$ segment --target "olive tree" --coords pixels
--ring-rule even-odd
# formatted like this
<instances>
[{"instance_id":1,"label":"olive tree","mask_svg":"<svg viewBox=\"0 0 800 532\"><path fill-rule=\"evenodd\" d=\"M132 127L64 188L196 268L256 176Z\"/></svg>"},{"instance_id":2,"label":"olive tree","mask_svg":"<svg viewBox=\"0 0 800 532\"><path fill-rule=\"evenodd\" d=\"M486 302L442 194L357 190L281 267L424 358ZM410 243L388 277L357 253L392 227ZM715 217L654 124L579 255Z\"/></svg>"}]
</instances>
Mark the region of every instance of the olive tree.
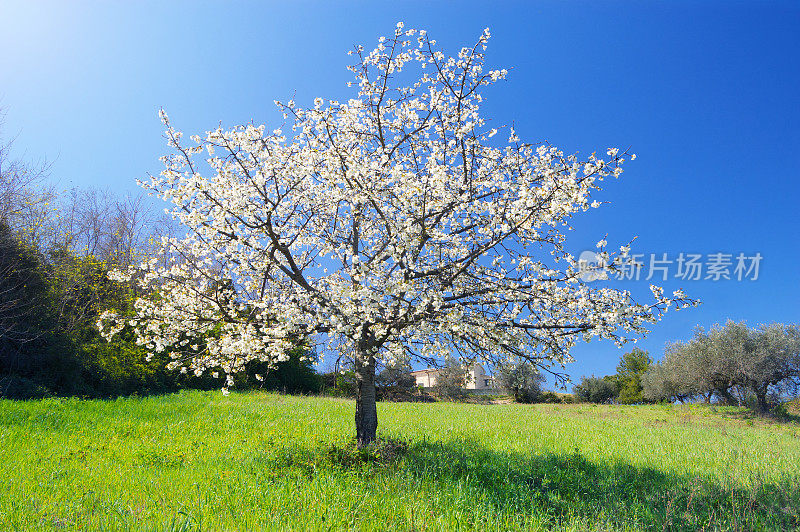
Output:
<instances>
[{"instance_id":1,"label":"olive tree","mask_svg":"<svg viewBox=\"0 0 800 532\"><path fill-rule=\"evenodd\" d=\"M652 401L678 401L683 402L702 394L696 383L696 379L689 372L683 362L679 348L676 344L668 344L663 359L652 364L641 377L642 393L645 399ZM710 400L710 392L705 395Z\"/></svg>"},{"instance_id":2,"label":"olive tree","mask_svg":"<svg viewBox=\"0 0 800 532\"><path fill-rule=\"evenodd\" d=\"M743 386L751 390L756 399L756 406L758 410L763 412L769 409L768 396L770 390L782 385L796 385L800 380L800 328L794 325L787 325L774 323L762 325L750 332L746 349L746 355L740 363L740 381Z\"/></svg>"},{"instance_id":3,"label":"olive tree","mask_svg":"<svg viewBox=\"0 0 800 532\"><path fill-rule=\"evenodd\" d=\"M382 398L392 398L401 399L410 397L417 387L415 378L411 373L413 369L406 361L400 360L395 360L385 365L385 366L376 376L376 384Z\"/></svg>"},{"instance_id":4,"label":"olive tree","mask_svg":"<svg viewBox=\"0 0 800 532\"><path fill-rule=\"evenodd\" d=\"M468 371L471 365L469 361L466 361L447 355L436 374L433 390L440 397L452 399L464 399L467 395L466 387L469 383L470 376Z\"/></svg>"},{"instance_id":5,"label":"olive tree","mask_svg":"<svg viewBox=\"0 0 800 532\"><path fill-rule=\"evenodd\" d=\"M714 395L729 404L741 404L749 393L755 400L756 408L763 412L769 409L768 397L771 391L794 388L800 380L800 329L795 325L771 324L750 328L743 322L728 321L725 326L716 325L708 331L698 328L689 342L677 342L668 346L664 359L650 368L642 378L646 396L652 399L684 399L700 396L708 401Z\"/></svg>"},{"instance_id":6,"label":"olive tree","mask_svg":"<svg viewBox=\"0 0 800 532\"><path fill-rule=\"evenodd\" d=\"M580 382L573 387L573 393L578 401L601 404L612 402L616 394L616 386L612 379L608 377L598 377L593 375L589 377L583 376Z\"/></svg>"},{"instance_id":7,"label":"olive tree","mask_svg":"<svg viewBox=\"0 0 800 532\"><path fill-rule=\"evenodd\" d=\"M582 159L546 144L523 143L513 129L493 128L481 114L482 89L506 77L506 70L488 69L483 65L490 31L483 32L476 44L448 57L426 32L403 28L402 22L370 52L359 46L352 51L353 94L345 101L316 99L309 109L292 102L277 103L286 123L279 130L251 124L225 129L221 126L186 142L161 111L171 152L163 158L165 170L142 183L145 188L174 204L173 214L187 230L184 238L164 238L161 262L154 260L114 275L120 279L133 278L160 296L138 300L134 317L106 313L99 323L106 336L131 327L141 343L155 352L168 351L175 367L194 372L224 371L229 385L248 360L280 360L292 336L303 335L319 343L320 350L350 354L357 378L356 433L360 446L376 438L375 362L399 357L431 361L449 354L494 363L513 355L537 363L566 363L575 341L599 337L622 343L643 333L672 304L679 308L694 303L679 291L669 297L653 286L654 300L639 304L628 291L582 283L577 259L564 249L565 235L573 216L601 204L591 197L604 178L619 175L630 154L612 147ZM597 245L607 265L629 250L607 251L605 238Z\"/></svg>"},{"instance_id":8,"label":"olive tree","mask_svg":"<svg viewBox=\"0 0 800 532\"><path fill-rule=\"evenodd\" d=\"M512 358L497 365L495 369L495 380L497 387L505 391L513 396L515 401L522 403L530 403L536 401L538 397L542 394L542 390L541 386L545 379L541 371L535 366L527 361Z\"/></svg>"}]
</instances>

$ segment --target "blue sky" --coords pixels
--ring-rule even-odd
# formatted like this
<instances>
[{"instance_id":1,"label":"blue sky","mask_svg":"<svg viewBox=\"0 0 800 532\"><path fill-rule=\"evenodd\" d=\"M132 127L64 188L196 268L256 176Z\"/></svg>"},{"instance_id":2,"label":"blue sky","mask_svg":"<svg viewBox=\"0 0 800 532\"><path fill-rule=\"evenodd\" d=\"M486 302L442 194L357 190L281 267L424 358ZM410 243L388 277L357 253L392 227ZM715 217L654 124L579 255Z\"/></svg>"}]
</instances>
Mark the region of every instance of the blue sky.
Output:
<instances>
[{"instance_id":1,"label":"blue sky","mask_svg":"<svg viewBox=\"0 0 800 532\"><path fill-rule=\"evenodd\" d=\"M660 358L665 342L689 338L694 325L708 326L729 319L762 322L800 322L799 232L800 170L800 3L792 2L424 2L382 3L352 2L45 2L4 0L0 7L0 102L6 113L2 137L16 136L16 156L53 160L53 176L64 187L102 187L121 193L136 193L135 179L160 170L157 158L166 151L156 110L163 105L176 127L188 133L249 121L277 124L274 99L311 103L314 97L347 98L346 51L359 42L371 47L379 35L391 33L397 21L427 30L449 51L474 42L485 26L493 32L487 63L511 71L508 81L489 90L483 113L499 124L513 123L523 140L552 142L567 152L589 153L612 146L631 147L639 156L618 181L609 181L600 198L612 203L577 219L568 247L577 254L608 234L609 245L622 245L637 235L634 253L727 253L763 256L757 281L669 281L660 283L670 290L680 286L704 303L700 308L669 314L639 346ZM573 349L576 362L567 368L572 376L613 373L621 351L612 344L593 342ZM648 281L623 283L637 294L647 292Z\"/></svg>"}]
</instances>

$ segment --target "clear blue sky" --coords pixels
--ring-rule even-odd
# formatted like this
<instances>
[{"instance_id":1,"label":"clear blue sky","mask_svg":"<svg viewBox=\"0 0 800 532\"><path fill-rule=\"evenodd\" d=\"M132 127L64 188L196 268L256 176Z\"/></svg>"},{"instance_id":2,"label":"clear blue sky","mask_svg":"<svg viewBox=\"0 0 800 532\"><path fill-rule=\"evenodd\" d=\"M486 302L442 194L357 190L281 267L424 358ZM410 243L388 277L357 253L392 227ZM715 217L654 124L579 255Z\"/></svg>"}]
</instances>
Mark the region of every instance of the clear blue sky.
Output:
<instances>
[{"instance_id":1,"label":"clear blue sky","mask_svg":"<svg viewBox=\"0 0 800 532\"><path fill-rule=\"evenodd\" d=\"M104 187L123 193L137 191L133 180L160 169L157 159L166 150L156 112L163 105L178 128L190 133L252 120L275 125L274 98L309 103L314 97L341 98L349 95L346 51L359 42L369 46L401 20L409 27L425 28L450 51L473 43L484 27L492 28L489 64L512 71L508 81L489 92L484 112L498 123L514 123L522 139L552 142L568 152L631 146L639 156L619 181L609 182L601 198L613 203L578 219L569 247L578 254L608 233L609 244L619 245L638 235L635 252L762 254L758 281L661 282L669 290L680 286L704 303L700 308L669 315L640 346L660 358L665 342L689 337L695 324L706 326L727 320L800 322L800 251L798 247L800 184L800 3L794 2L464 2L343 3L339 2L45 2L4 0L0 5L0 106L7 110L3 137L16 136L16 155L54 160L53 175L64 186ZM613 373L621 352L612 344L594 342L574 349L575 362L568 369L572 376ZM640 294L648 282L624 284Z\"/></svg>"}]
</instances>

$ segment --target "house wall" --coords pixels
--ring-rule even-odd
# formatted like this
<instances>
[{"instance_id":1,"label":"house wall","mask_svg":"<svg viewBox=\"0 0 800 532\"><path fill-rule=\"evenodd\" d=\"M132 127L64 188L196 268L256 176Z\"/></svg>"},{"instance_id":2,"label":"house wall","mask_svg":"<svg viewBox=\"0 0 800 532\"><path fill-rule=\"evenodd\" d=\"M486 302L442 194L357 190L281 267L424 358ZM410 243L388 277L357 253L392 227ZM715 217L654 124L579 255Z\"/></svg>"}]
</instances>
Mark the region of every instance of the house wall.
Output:
<instances>
[{"instance_id":1,"label":"house wall","mask_svg":"<svg viewBox=\"0 0 800 532\"><path fill-rule=\"evenodd\" d=\"M488 378L482 366L476 363L468 372L465 387L466 389L475 390L481 390L489 388L486 382Z\"/></svg>"},{"instance_id":2,"label":"house wall","mask_svg":"<svg viewBox=\"0 0 800 532\"><path fill-rule=\"evenodd\" d=\"M465 376L465 389L474 390L484 390L491 389L491 379L479 363L470 368ZM432 370L416 372L413 374L417 386L428 388L435 386L438 371L434 369Z\"/></svg>"},{"instance_id":3,"label":"house wall","mask_svg":"<svg viewBox=\"0 0 800 532\"><path fill-rule=\"evenodd\" d=\"M429 388L435 386L436 382L436 376L435 372L424 372L422 373L415 374L416 385L422 387Z\"/></svg>"}]
</instances>

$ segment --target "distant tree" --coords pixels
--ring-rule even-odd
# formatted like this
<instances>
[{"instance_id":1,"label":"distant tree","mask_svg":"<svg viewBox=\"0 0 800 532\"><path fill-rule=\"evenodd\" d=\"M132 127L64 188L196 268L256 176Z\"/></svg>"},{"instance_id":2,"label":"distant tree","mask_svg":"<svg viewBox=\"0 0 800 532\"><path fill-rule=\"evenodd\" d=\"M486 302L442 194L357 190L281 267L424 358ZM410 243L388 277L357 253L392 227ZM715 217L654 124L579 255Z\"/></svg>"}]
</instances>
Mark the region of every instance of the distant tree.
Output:
<instances>
[{"instance_id":1,"label":"distant tree","mask_svg":"<svg viewBox=\"0 0 800 532\"><path fill-rule=\"evenodd\" d=\"M39 325L49 319L47 276L45 257L35 243L35 236L39 231L43 221L52 210L48 206L54 196L52 189L45 186L48 173L48 164L31 164L12 157L11 153L12 143L0 141L0 375L12 359L16 361L24 345L39 337L43 332ZM5 113L0 108L0 127Z\"/></svg>"},{"instance_id":2,"label":"distant tree","mask_svg":"<svg viewBox=\"0 0 800 532\"><path fill-rule=\"evenodd\" d=\"M616 399L619 403L626 404L643 403L646 399L643 394L642 382L641 381L642 375L646 372L653 362L648 352L638 348L635 348L630 352L623 354L617 367L617 373L613 377L616 388Z\"/></svg>"},{"instance_id":3,"label":"distant tree","mask_svg":"<svg viewBox=\"0 0 800 532\"><path fill-rule=\"evenodd\" d=\"M305 344L299 341L297 346L289 351L287 359L270 365L266 362L256 361L249 362L246 369L246 378L237 380L237 386L248 387L258 387L268 390L294 394L314 394L319 393L322 387L322 378L316 371L314 367L316 359Z\"/></svg>"},{"instance_id":4,"label":"distant tree","mask_svg":"<svg viewBox=\"0 0 800 532\"><path fill-rule=\"evenodd\" d=\"M408 362L400 360L396 360L387 363L381 371L376 376L376 384L380 398L390 398L401 399L411 396L416 388L416 379L411 374L412 368Z\"/></svg>"},{"instance_id":5,"label":"distant tree","mask_svg":"<svg viewBox=\"0 0 800 532\"><path fill-rule=\"evenodd\" d=\"M724 327L716 325L707 332L700 328L696 329L692 339L685 343L675 343L668 346L663 360L651 367L642 378L647 396L654 399L685 399L691 397L703 397L707 402L714 396L729 404L744 404L750 395L754 398L755 408L762 412L769 410L769 396L784 390L794 389L800 381L800 329L795 325L773 324L749 328L743 323L728 321Z\"/></svg>"},{"instance_id":6,"label":"distant tree","mask_svg":"<svg viewBox=\"0 0 800 532\"><path fill-rule=\"evenodd\" d=\"M647 400L656 402L661 401L678 401L683 402L700 394L693 378L682 364L679 355L675 353L674 345L669 345L666 350L664 358L660 361L653 363L641 377L643 397Z\"/></svg>"},{"instance_id":7,"label":"distant tree","mask_svg":"<svg viewBox=\"0 0 800 532\"><path fill-rule=\"evenodd\" d=\"M20 238L16 232L4 222L0 221L0 372L9 365L16 365L27 344L38 338L45 332L48 321L52 319L49 290L44 259L40 253Z\"/></svg>"},{"instance_id":8,"label":"distant tree","mask_svg":"<svg viewBox=\"0 0 800 532\"><path fill-rule=\"evenodd\" d=\"M34 247L53 225L47 222L53 218L53 205L56 195L52 185L48 185L49 167L48 163L31 163L14 158L11 154L13 143L0 141L0 223L4 224L14 232L19 239ZM2 124L3 112L0 108L0 127Z\"/></svg>"},{"instance_id":9,"label":"distant tree","mask_svg":"<svg viewBox=\"0 0 800 532\"><path fill-rule=\"evenodd\" d=\"M161 236L167 236L176 228L170 219L156 213L142 195L118 197L108 191L93 189L72 189L57 199L58 217L50 222L58 226L52 232L52 241L46 248L62 252L67 251L76 256L89 256L110 266L125 267L151 258Z\"/></svg>"},{"instance_id":10,"label":"distant tree","mask_svg":"<svg viewBox=\"0 0 800 532\"><path fill-rule=\"evenodd\" d=\"M797 385L800 380L800 330L799 326L774 323L767 325L762 325L750 332L745 351L746 355L742 360L740 367L742 385L751 390L756 398L756 408L762 412L769 410L768 396L771 390L782 385Z\"/></svg>"},{"instance_id":11,"label":"distant tree","mask_svg":"<svg viewBox=\"0 0 800 532\"><path fill-rule=\"evenodd\" d=\"M513 396L516 402L523 403L529 403L536 402L542 393L541 385L545 379L541 372L533 365L525 360L511 359L500 364L495 367L495 382L498 387Z\"/></svg>"},{"instance_id":12,"label":"distant tree","mask_svg":"<svg viewBox=\"0 0 800 532\"><path fill-rule=\"evenodd\" d=\"M352 370L346 370L342 371L333 371L321 374L322 382L322 393L329 396L355 398L356 394L356 386L357 386L355 374Z\"/></svg>"},{"instance_id":13,"label":"distant tree","mask_svg":"<svg viewBox=\"0 0 800 532\"><path fill-rule=\"evenodd\" d=\"M173 230L174 226L152 212L142 196L120 198L111 193L94 190L75 190L58 194L49 182L48 164L33 164L12 158L9 144L0 142L0 396L22 398L54 395L108 396L173 390L185 386L206 386L199 377L168 372L165 366L170 362L166 352L147 359L153 353L137 343L133 333L121 333L112 343L102 342L97 326L100 309L130 315L136 297L149 295L134 282L120 282L109 279L109 270L150 259L154 244ZM221 381L210 378L206 380L219 387Z\"/></svg>"},{"instance_id":14,"label":"distant tree","mask_svg":"<svg viewBox=\"0 0 800 532\"><path fill-rule=\"evenodd\" d=\"M667 346L663 360L655 365L643 378L648 387L648 396L655 398L660 395L665 398L683 398L700 397L708 403L714 396L727 404L737 404L738 400L732 392L737 383L737 369L738 359L744 354L734 345L726 345L720 334L721 330L715 327L707 333L702 328L697 328L692 339L688 342L675 342Z\"/></svg>"},{"instance_id":15,"label":"distant tree","mask_svg":"<svg viewBox=\"0 0 800 532\"><path fill-rule=\"evenodd\" d=\"M610 403L614 398L616 394L616 389L613 380L592 375L591 377L582 377L581 382L573 387L573 393L578 401L583 402L602 404Z\"/></svg>"},{"instance_id":16,"label":"distant tree","mask_svg":"<svg viewBox=\"0 0 800 532\"><path fill-rule=\"evenodd\" d=\"M433 388L435 394L445 398L457 399L465 397L467 393L466 390L468 364L458 359L450 356L446 357L443 365L439 368Z\"/></svg>"},{"instance_id":17,"label":"distant tree","mask_svg":"<svg viewBox=\"0 0 800 532\"><path fill-rule=\"evenodd\" d=\"M0 247L0 331L5 331L6 340L13 334L19 342L31 336L31 318L25 314L33 308L40 321L47 321L47 332L72 334L82 328L81 334L97 337L96 324L100 309L119 308L120 284L108 280L108 273L111 268L124 267L147 258L153 245L152 237L163 233L168 223L153 224L156 218L144 202L143 196L121 198L94 190L73 190L59 196L47 182L48 168L46 164L29 164L10 157L10 144L0 145ZM20 291L24 288L26 295L22 298ZM135 285L129 282L126 291ZM47 301L41 299L46 291Z\"/></svg>"},{"instance_id":18,"label":"distant tree","mask_svg":"<svg viewBox=\"0 0 800 532\"><path fill-rule=\"evenodd\" d=\"M379 373L376 378L379 386L386 387L394 387L410 389L415 387L416 379L411 375L412 367L407 363L398 362L387 364Z\"/></svg>"}]
</instances>

